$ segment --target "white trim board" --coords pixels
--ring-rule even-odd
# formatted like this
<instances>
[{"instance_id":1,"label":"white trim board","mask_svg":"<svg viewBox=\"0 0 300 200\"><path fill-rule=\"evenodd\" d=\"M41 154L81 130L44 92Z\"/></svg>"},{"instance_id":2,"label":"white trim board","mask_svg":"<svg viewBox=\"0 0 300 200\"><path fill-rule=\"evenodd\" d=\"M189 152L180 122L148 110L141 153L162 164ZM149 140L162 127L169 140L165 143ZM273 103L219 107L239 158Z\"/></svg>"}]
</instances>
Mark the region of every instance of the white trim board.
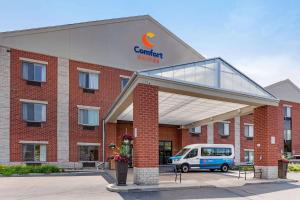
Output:
<instances>
[{"instance_id":1,"label":"white trim board","mask_svg":"<svg viewBox=\"0 0 300 200\"><path fill-rule=\"evenodd\" d=\"M48 104L48 102L46 101L35 100L25 99L20 99L21 102L33 103L44 104Z\"/></svg>"},{"instance_id":2,"label":"white trim board","mask_svg":"<svg viewBox=\"0 0 300 200\"><path fill-rule=\"evenodd\" d=\"M77 67L77 70L81 72L85 72L98 74L102 73L100 71L89 69Z\"/></svg>"},{"instance_id":3,"label":"white trim board","mask_svg":"<svg viewBox=\"0 0 300 200\"><path fill-rule=\"evenodd\" d=\"M19 143L22 144L47 144L50 142L46 141L32 141L20 140Z\"/></svg>"},{"instance_id":4,"label":"white trim board","mask_svg":"<svg viewBox=\"0 0 300 200\"><path fill-rule=\"evenodd\" d=\"M48 62L46 61L44 61L33 59L21 57L19 59L23 61L25 61L33 63L37 63L41 64L48 65Z\"/></svg>"}]
</instances>

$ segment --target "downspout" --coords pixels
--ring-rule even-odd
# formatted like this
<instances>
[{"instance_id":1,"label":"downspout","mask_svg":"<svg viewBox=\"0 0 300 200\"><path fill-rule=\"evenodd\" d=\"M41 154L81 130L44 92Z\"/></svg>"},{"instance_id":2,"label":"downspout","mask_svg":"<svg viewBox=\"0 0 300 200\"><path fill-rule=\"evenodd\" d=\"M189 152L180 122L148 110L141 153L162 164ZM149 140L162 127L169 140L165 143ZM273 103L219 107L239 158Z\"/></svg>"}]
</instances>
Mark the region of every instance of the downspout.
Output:
<instances>
[{"instance_id":1,"label":"downspout","mask_svg":"<svg viewBox=\"0 0 300 200\"><path fill-rule=\"evenodd\" d=\"M103 158L103 160L102 158L104 165L104 169L105 167L105 121L103 118L102 131L102 144L103 148L102 146L103 150L102 149L103 156L102 154Z\"/></svg>"}]
</instances>

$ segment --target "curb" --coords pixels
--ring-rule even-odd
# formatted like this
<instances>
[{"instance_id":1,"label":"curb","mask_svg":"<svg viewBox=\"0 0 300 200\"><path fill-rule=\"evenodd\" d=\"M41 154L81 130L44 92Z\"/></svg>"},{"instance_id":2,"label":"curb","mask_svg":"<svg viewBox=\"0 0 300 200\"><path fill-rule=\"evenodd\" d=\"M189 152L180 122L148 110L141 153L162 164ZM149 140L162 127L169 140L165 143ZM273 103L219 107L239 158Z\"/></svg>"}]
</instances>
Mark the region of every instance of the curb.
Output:
<instances>
[{"instance_id":1,"label":"curb","mask_svg":"<svg viewBox=\"0 0 300 200\"><path fill-rule=\"evenodd\" d=\"M277 180L271 181L261 182L245 183L245 185L253 185L258 184L256 185L261 184L274 184L289 183L294 183L299 182L298 180L290 179L287 179L283 180Z\"/></svg>"},{"instance_id":2,"label":"curb","mask_svg":"<svg viewBox=\"0 0 300 200\"><path fill-rule=\"evenodd\" d=\"M168 187L150 186L144 186L132 185L136 187L137 188L126 188L126 186L117 186L114 184L110 184L106 186L106 189L111 192L149 192L165 191L178 190L194 189L203 188L216 188L216 186L212 185L208 185L198 186L200 185L194 186L181 186L173 187L175 186Z\"/></svg>"},{"instance_id":3,"label":"curb","mask_svg":"<svg viewBox=\"0 0 300 200\"><path fill-rule=\"evenodd\" d=\"M80 176L97 175L101 175L101 172L62 172L60 173L37 173L21 174L13 174L8 176L2 175L0 175L0 179L2 177L43 177L60 176Z\"/></svg>"}]
</instances>

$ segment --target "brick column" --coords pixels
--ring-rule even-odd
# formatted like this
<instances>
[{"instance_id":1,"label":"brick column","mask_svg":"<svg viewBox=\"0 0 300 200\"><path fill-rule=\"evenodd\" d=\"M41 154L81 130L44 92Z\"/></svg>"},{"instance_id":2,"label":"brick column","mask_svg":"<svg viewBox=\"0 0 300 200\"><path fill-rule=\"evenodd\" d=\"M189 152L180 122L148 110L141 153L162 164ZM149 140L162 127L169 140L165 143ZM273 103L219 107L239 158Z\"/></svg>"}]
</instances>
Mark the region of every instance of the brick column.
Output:
<instances>
[{"instance_id":1,"label":"brick column","mask_svg":"<svg viewBox=\"0 0 300 200\"><path fill-rule=\"evenodd\" d=\"M280 122L278 116L280 115L278 114L279 110L278 107L272 106L263 106L255 109L253 114L254 120L254 163L257 169L262 169L262 177L267 179L276 178L278 177L278 160L281 156L280 150L281 152L280 145L282 140L279 128L279 124Z\"/></svg>"},{"instance_id":2,"label":"brick column","mask_svg":"<svg viewBox=\"0 0 300 200\"><path fill-rule=\"evenodd\" d=\"M159 172L158 168L159 160L158 156L159 140L158 98L158 88L154 86L142 84L140 84L134 89L133 98L133 131L135 136L133 145L134 167L134 183L142 185L157 184L159 183Z\"/></svg>"},{"instance_id":3,"label":"brick column","mask_svg":"<svg viewBox=\"0 0 300 200\"><path fill-rule=\"evenodd\" d=\"M105 128L106 128L105 145L105 162L107 162L108 157L112 156L113 155L113 151L112 150L108 148L108 145L112 143L116 145L120 144L117 141L117 128L116 123L107 123ZM103 156L101 153L101 157Z\"/></svg>"}]
</instances>

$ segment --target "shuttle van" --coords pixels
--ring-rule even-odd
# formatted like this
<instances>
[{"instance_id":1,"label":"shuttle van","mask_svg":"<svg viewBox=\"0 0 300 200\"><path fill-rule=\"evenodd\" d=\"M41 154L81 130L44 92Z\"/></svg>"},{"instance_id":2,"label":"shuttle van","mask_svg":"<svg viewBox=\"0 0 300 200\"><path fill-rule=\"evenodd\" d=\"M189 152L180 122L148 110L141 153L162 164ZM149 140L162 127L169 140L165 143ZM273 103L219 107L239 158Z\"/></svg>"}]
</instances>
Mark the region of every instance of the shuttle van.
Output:
<instances>
[{"instance_id":1,"label":"shuttle van","mask_svg":"<svg viewBox=\"0 0 300 200\"><path fill-rule=\"evenodd\" d=\"M234 146L229 144L193 144L186 146L182 149L174 156L170 157L170 161L177 166L177 168L186 173L192 169L208 169L212 171L216 170L220 170L226 173L234 164Z\"/></svg>"}]
</instances>

